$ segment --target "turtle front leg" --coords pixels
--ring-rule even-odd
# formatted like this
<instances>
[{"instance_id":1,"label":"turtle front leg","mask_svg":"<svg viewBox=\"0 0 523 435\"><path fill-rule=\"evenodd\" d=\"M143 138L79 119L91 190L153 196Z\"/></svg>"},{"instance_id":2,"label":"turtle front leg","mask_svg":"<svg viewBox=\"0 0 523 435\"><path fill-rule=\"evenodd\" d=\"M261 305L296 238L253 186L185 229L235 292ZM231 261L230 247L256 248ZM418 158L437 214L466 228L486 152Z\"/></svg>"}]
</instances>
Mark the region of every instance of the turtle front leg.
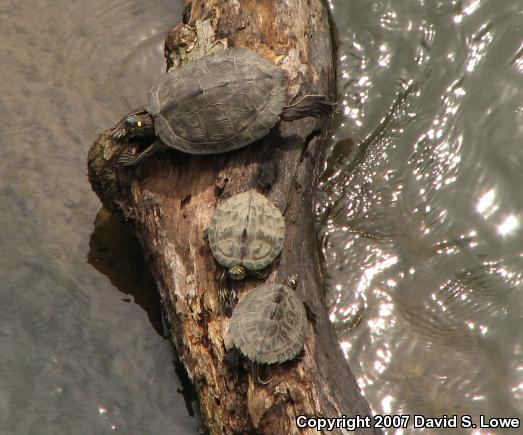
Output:
<instances>
[{"instance_id":1,"label":"turtle front leg","mask_svg":"<svg viewBox=\"0 0 523 435\"><path fill-rule=\"evenodd\" d=\"M117 161L120 167L132 166L137 164L146 158L152 155L157 152L162 151L169 149L169 147L159 140L156 140L140 153L136 155L132 153L125 153L121 154Z\"/></svg>"}]
</instances>

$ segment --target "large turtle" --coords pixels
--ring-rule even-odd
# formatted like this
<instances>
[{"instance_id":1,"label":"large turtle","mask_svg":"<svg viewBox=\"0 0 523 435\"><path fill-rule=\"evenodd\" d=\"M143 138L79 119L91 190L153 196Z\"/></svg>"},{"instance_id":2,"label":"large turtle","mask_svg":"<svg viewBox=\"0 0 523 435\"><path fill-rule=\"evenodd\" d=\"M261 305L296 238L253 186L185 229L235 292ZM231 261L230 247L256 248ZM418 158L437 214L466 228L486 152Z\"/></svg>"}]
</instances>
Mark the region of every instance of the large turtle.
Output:
<instances>
[{"instance_id":1,"label":"large turtle","mask_svg":"<svg viewBox=\"0 0 523 435\"><path fill-rule=\"evenodd\" d=\"M121 139L128 136L158 138L138 155L123 154L118 161L123 165L133 165L161 149L172 148L191 154L208 154L221 153L247 146L266 135L281 119L289 121L311 116L324 117L331 114L334 104L327 101L324 95L307 95L294 104L286 107L287 88L285 79L280 69L267 59L256 52L245 48L228 48L213 54L207 55L179 67L172 68L149 90L149 105L128 115L113 128L112 138Z\"/></svg>"},{"instance_id":2,"label":"large turtle","mask_svg":"<svg viewBox=\"0 0 523 435\"><path fill-rule=\"evenodd\" d=\"M283 217L279 209L262 195L254 190L250 190L233 196L218 206L211 219L206 235L210 248L215 259L228 270L223 276L222 283L226 276L234 280L242 280L249 274L259 277L267 275L263 271L279 254L282 248L285 234L285 225ZM222 298L225 298L225 294L221 293Z\"/></svg>"},{"instance_id":3,"label":"large turtle","mask_svg":"<svg viewBox=\"0 0 523 435\"><path fill-rule=\"evenodd\" d=\"M304 303L295 293L294 289L284 284L267 284L255 288L241 298L231 317L229 324L229 333L225 340L226 349L230 350L235 347L253 362L265 364L281 363L293 359L302 351L307 330L308 322L306 307ZM288 285L296 286L296 281L289 280Z\"/></svg>"}]
</instances>

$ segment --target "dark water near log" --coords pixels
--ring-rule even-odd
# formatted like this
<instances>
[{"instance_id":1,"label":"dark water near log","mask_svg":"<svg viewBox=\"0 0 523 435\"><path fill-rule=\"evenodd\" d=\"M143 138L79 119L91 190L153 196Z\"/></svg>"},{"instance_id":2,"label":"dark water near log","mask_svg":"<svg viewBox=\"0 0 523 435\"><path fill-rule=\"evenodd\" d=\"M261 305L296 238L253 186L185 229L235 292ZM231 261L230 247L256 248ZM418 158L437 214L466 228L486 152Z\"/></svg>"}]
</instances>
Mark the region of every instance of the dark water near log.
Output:
<instances>
[{"instance_id":1,"label":"dark water near log","mask_svg":"<svg viewBox=\"0 0 523 435\"><path fill-rule=\"evenodd\" d=\"M523 417L523 147L523 2L510 0L418 1L333 0L331 4L339 34L339 84L340 114L319 192L318 209L331 305L331 317L339 333L339 341L370 404L376 413L437 416L459 414Z\"/></svg>"},{"instance_id":2,"label":"dark water near log","mask_svg":"<svg viewBox=\"0 0 523 435\"><path fill-rule=\"evenodd\" d=\"M339 66L340 113L318 195L318 211L334 323L351 366L374 412L434 415L466 413L523 417L523 314L522 163L521 143L523 119L523 4L519 1L396 1L339 0L331 2L340 39ZM0 291L0 430L1 434L142 433L194 433L199 423L187 415L174 371L171 345L160 337L159 309L150 279L140 262L139 250L121 228L102 213L85 177L86 152L98 133L113 123L116 117L143 102L146 89L163 71L161 48L164 31L180 20L181 5L169 0L134 1L113 0L6 2L0 4L1 27L0 114L4 122L0 139ZM92 235L96 215L98 231Z\"/></svg>"}]
</instances>

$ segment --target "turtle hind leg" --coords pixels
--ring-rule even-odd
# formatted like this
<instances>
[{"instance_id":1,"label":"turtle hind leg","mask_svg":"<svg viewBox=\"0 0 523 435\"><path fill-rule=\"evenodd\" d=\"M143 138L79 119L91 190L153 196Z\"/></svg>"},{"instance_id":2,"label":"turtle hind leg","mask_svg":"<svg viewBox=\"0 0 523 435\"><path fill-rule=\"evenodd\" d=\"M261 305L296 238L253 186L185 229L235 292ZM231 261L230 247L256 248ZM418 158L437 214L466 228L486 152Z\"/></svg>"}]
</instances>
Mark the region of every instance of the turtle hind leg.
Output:
<instances>
[{"instance_id":1,"label":"turtle hind leg","mask_svg":"<svg viewBox=\"0 0 523 435\"><path fill-rule=\"evenodd\" d=\"M306 95L294 104L284 107L281 116L282 119L286 121L291 121L307 117L325 118L331 115L336 104L328 101L324 95Z\"/></svg>"},{"instance_id":2,"label":"turtle hind leg","mask_svg":"<svg viewBox=\"0 0 523 435\"><path fill-rule=\"evenodd\" d=\"M117 161L120 167L132 166L137 164L146 158L150 156L159 151L167 150L169 147L164 144L160 141L156 140L151 144L143 151L136 155L129 153L125 153L121 154Z\"/></svg>"}]
</instances>

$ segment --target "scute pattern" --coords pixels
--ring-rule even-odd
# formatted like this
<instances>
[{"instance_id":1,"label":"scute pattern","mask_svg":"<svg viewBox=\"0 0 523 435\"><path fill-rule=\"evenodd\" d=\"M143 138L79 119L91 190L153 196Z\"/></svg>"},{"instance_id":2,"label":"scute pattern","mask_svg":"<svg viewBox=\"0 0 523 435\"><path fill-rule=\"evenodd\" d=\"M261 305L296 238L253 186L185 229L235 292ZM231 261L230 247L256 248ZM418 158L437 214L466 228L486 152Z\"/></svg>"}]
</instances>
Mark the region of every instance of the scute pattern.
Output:
<instances>
[{"instance_id":1,"label":"scute pattern","mask_svg":"<svg viewBox=\"0 0 523 435\"><path fill-rule=\"evenodd\" d=\"M188 153L197 154L221 153L243 147L265 136L274 125L278 122L286 100L286 88L284 78L279 68L254 51L243 48L229 48L218 53L203 57L180 67L171 69L150 91L147 109L155 118L155 132L165 144Z\"/></svg>"},{"instance_id":2,"label":"scute pattern","mask_svg":"<svg viewBox=\"0 0 523 435\"><path fill-rule=\"evenodd\" d=\"M229 335L227 341L227 348L235 346L246 356L253 361L266 364L281 363L294 358L302 351L308 324L306 312L302 301L298 298L293 290L281 284L268 284L256 288L252 290L240 300L232 315L229 325Z\"/></svg>"},{"instance_id":3,"label":"scute pattern","mask_svg":"<svg viewBox=\"0 0 523 435\"><path fill-rule=\"evenodd\" d=\"M214 256L219 263L226 267L241 265L252 271L261 269L269 265L278 255L282 249L285 233L285 225L283 217L279 209L262 195L252 190L231 197L219 206L215 211L210 224L208 232L209 245Z\"/></svg>"}]
</instances>

